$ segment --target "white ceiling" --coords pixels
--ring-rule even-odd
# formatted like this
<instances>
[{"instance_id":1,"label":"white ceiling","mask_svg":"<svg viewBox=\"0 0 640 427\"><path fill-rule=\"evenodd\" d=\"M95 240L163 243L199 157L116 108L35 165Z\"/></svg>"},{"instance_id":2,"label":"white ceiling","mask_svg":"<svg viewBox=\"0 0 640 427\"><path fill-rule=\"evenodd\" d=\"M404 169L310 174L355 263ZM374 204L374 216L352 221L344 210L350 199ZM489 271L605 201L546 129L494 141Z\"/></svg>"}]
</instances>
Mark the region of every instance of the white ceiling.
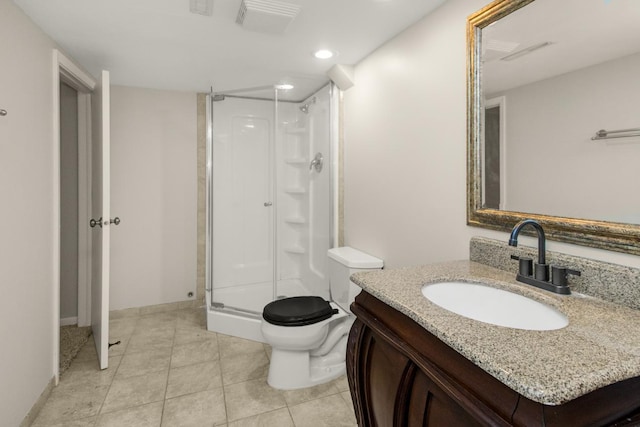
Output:
<instances>
[{"instance_id":1,"label":"white ceiling","mask_svg":"<svg viewBox=\"0 0 640 427\"><path fill-rule=\"evenodd\" d=\"M297 86L290 94L291 99L302 99L327 81L326 72L334 64L355 64L385 42L433 10L447 0L284 0L301 6L301 10L284 35L265 34L247 31L235 23L241 0L214 0L213 16L206 16L189 13L189 0L13 0L26 13L70 55L95 76L102 69L110 70L112 84L163 89L208 92L211 86L216 92L288 82ZM326 48L339 52L338 56L329 60L317 60L311 53L320 48Z\"/></svg>"},{"instance_id":2,"label":"white ceiling","mask_svg":"<svg viewBox=\"0 0 640 427\"><path fill-rule=\"evenodd\" d=\"M640 0L537 0L482 30L483 63L482 67L483 89L484 94L492 94L581 69L635 53L640 52ZM510 61L502 61L500 58L542 42L551 42L550 45ZM505 48L511 44L511 53Z\"/></svg>"}]
</instances>

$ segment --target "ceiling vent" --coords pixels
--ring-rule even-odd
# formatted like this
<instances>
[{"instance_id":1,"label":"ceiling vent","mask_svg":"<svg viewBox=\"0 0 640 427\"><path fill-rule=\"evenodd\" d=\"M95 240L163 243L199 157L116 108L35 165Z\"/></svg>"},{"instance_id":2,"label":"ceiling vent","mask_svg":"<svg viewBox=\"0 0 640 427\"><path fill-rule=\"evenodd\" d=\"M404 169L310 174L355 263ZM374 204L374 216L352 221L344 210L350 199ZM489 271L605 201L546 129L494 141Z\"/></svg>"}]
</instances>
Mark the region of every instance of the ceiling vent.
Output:
<instances>
[{"instance_id":1,"label":"ceiling vent","mask_svg":"<svg viewBox=\"0 0 640 427\"><path fill-rule=\"evenodd\" d=\"M213 12L213 0L190 0L190 12L196 14L208 16L212 16Z\"/></svg>"},{"instance_id":2,"label":"ceiling vent","mask_svg":"<svg viewBox=\"0 0 640 427\"><path fill-rule=\"evenodd\" d=\"M243 0L237 15L236 23L250 31L260 32L274 34L283 34L289 25L297 15L301 7L294 4L271 0Z\"/></svg>"}]
</instances>

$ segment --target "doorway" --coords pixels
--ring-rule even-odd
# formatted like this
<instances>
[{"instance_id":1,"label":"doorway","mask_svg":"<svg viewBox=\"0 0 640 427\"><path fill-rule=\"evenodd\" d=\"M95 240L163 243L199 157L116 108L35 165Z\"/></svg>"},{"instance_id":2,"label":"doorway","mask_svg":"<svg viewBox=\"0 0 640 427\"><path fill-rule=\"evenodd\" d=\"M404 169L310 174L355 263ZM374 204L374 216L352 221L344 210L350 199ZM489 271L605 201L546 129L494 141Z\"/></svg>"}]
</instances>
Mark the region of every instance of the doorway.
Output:
<instances>
[{"instance_id":1,"label":"doorway","mask_svg":"<svg viewBox=\"0 0 640 427\"><path fill-rule=\"evenodd\" d=\"M80 198L79 196L80 182L89 179L85 176L79 177L79 129L87 125L79 123L78 107L79 107L78 91L62 80L60 84L60 204L60 351L59 373L64 372L89 338L91 329L84 318L79 322L78 312L87 310L86 306L79 310L80 304L86 305L86 301L79 299L79 288L87 286L84 276L80 277L79 272L90 267L80 268L80 263L87 263L86 257L79 256L79 248L86 252L86 247L79 239L80 220L79 209Z\"/></svg>"},{"instance_id":2,"label":"doorway","mask_svg":"<svg viewBox=\"0 0 640 427\"><path fill-rule=\"evenodd\" d=\"M505 96L486 100L484 108L484 120L485 126L483 138L483 154L482 158L483 184L482 192L483 202L483 208L497 209L504 210L507 202L506 191L507 186L506 165L506 103Z\"/></svg>"},{"instance_id":3,"label":"doorway","mask_svg":"<svg viewBox=\"0 0 640 427\"><path fill-rule=\"evenodd\" d=\"M91 103L94 90L97 85L96 81L60 52L54 49L53 80L54 84L53 139L53 197L54 205L52 223L54 229L53 248L53 316L52 320L53 334L53 370L57 384L60 370L60 320L64 318L66 323L75 321L78 326L89 326L91 322L91 266L90 259L92 242L87 223L90 216L91 200L91 180L92 108ZM67 136L71 127L71 144L61 141L62 133ZM68 145L77 146L77 155L68 153ZM72 188L71 197L77 194L76 201L68 201L70 187ZM70 272L72 284L62 284L62 280L67 281ZM68 180L69 169L77 169ZM76 305L76 320L69 312L73 313ZM65 301L60 300L64 292ZM72 295L70 303L67 294ZM75 168L68 163L75 163ZM76 268L68 264L75 264Z\"/></svg>"},{"instance_id":4,"label":"doorway","mask_svg":"<svg viewBox=\"0 0 640 427\"><path fill-rule=\"evenodd\" d=\"M60 248L60 326L77 325L78 319L78 188L78 92L66 83L60 82L60 196L61 202L60 213L61 217L60 226L61 233Z\"/></svg>"}]
</instances>

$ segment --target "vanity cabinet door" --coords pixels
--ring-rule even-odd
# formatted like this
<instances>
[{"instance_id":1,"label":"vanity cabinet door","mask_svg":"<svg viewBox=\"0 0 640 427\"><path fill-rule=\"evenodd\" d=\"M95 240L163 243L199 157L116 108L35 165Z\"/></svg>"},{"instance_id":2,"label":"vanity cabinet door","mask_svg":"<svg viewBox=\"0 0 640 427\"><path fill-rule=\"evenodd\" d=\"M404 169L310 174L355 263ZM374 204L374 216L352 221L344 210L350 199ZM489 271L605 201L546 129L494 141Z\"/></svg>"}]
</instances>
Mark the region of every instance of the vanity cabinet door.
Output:
<instances>
[{"instance_id":1,"label":"vanity cabinet door","mask_svg":"<svg viewBox=\"0 0 640 427\"><path fill-rule=\"evenodd\" d=\"M362 349L367 353L368 357L364 359L358 368L362 386L361 392L363 411L358 422L362 426L374 426L381 427L404 426L412 427L425 426L481 426L467 412L454 401L427 375L423 372L408 358L371 331L366 331L363 337Z\"/></svg>"},{"instance_id":2,"label":"vanity cabinet door","mask_svg":"<svg viewBox=\"0 0 640 427\"><path fill-rule=\"evenodd\" d=\"M515 392L496 388L494 383L485 381L487 374L476 375L479 369L471 364L460 367L457 362L458 355L437 339L424 339L424 330L417 324L363 291L352 306L352 311L358 316L351 330L347 350L347 372L356 415L360 427L416 426L507 426L511 415L515 409L518 397ZM488 395L490 400L482 400L478 397L484 394ZM491 406L487 402L499 402Z\"/></svg>"}]
</instances>

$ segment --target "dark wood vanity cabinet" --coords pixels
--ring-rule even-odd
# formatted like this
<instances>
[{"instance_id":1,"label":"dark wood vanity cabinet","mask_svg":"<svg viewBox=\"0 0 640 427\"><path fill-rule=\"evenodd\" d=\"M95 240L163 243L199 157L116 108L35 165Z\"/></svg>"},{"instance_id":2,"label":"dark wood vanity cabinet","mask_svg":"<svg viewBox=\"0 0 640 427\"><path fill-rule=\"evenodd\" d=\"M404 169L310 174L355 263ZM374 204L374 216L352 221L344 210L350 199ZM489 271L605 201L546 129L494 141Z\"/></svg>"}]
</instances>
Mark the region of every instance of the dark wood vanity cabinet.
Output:
<instances>
[{"instance_id":1,"label":"dark wood vanity cabinet","mask_svg":"<svg viewBox=\"0 0 640 427\"><path fill-rule=\"evenodd\" d=\"M566 427L589 426L623 426L640 425L640 378L623 381L595 391L559 406L547 406L525 398L482 370L406 316L363 291L352 304L352 311L357 317L349 336L347 352L347 373L357 419L360 427L415 426L561 426Z\"/></svg>"}]
</instances>

